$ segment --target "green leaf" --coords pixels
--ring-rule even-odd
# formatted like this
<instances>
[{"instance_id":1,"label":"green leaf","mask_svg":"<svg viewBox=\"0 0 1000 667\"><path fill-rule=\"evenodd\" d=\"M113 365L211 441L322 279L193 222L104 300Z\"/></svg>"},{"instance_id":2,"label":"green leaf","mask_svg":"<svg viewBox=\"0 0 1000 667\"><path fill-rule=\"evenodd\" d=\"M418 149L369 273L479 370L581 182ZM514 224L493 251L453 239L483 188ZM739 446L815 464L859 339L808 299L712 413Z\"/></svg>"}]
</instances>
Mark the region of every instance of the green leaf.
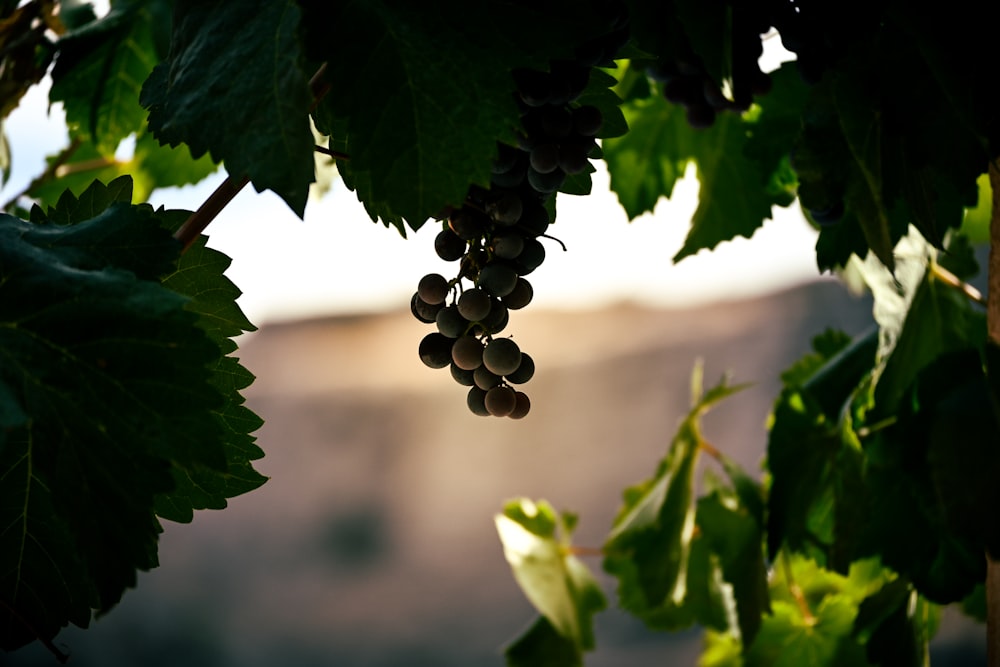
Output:
<instances>
[{"instance_id":1,"label":"green leaf","mask_svg":"<svg viewBox=\"0 0 1000 667\"><path fill-rule=\"evenodd\" d=\"M921 599L906 578L899 578L889 583L863 600L859 607L852 633L865 644L867 658L873 665L922 667L930 662L928 645L937 623L937 608Z\"/></svg>"},{"instance_id":2,"label":"green leaf","mask_svg":"<svg viewBox=\"0 0 1000 667\"><path fill-rule=\"evenodd\" d=\"M631 100L622 108L630 129L623 138L605 140L603 148L611 176L611 185L630 219L652 210L661 197L669 198L678 179L683 176L689 162L694 162L700 183L699 202L683 247L673 258L676 262L703 249L712 249L721 242L741 236L750 237L770 215L773 204L788 204L788 192L775 190L769 184L775 164L764 170L761 162L744 154L747 145L749 124L736 114L724 114L707 130L693 130L688 123L683 108L669 103L658 93L648 98Z\"/></svg>"},{"instance_id":3,"label":"green leaf","mask_svg":"<svg viewBox=\"0 0 1000 667\"><path fill-rule=\"evenodd\" d=\"M773 615L765 617L760 631L754 643L745 655L744 666L749 667L798 667L802 665L825 665L831 667L862 667L869 664L866 659L863 647L851 637L852 624L857 610L855 603L843 596L832 595L825 597L812 618L805 618L797 605L782 601L774 601L773 606Z\"/></svg>"},{"instance_id":4,"label":"green leaf","mask_svg":"<svg viewBox=\"0 0 1000 667\"><path fill-rule=\"evenodd\" d=\"M582 653L576 644L559 633L544 615L540 617L516 640L506 647L504 652L507 667L583 667Z\"/></svg>"},{"instance_id":5,"label":"green leaf","mask_svg":"<svg viewBox=\"0 0 1000 667\"><path fill-rule=\"evenodd\" d=\"M674 436L667 456L660 462L655 477L625 490L624 502L605 544L604 569L619 579L619 604L652 627L659 629L677 629L692 623L692 609L688 608L688 571L695 528L694 472L701 446L700 417L714 404L741 388L728 385L725 379L718 385L702 393L700 367L696 367L692 380L694 405Z\"/></svg>"},{"instance_id":6,"label":"green leaf","mask_svg":"<svg viewBox=\"0 0 1000 667\"><path fill-rule=\"evenodd\" d=\"M63 102L66 110L66 122L75 136L88 135L100 155L112 156L121 140L144 127L146 115L138 100L142 85L159 59L154 44L154 31L169 22L170 4L161 0L144 2L116 3L105 17L69 34L59 41L59 56L52 74L53 80L50 96L52 102Z\"/></svg>"},{"instance_id":7,"label":"green leaf","mask_svg":"<svg viewBox=\"0 0 1000 667\"><path fill-rule=\"evenodd\" d=\"M160 226L148 206L133 207L119 201L90 219L75 220L90 208L82 197L52 211L64 224L28 222L0 215L0 349L6 361L0 365L0 411L8 428L0 432L0 591L0 646L7 651L35 639L49 640L69 621L86 627L91 609L107 611L136 580L136 570L155 567L159 524L154 514L154 498L174 485L169 471L172 464L225 468L221 428L213 412L224 404L207 367L219 357L218 348L197 325L196 316L185 308L186 299L161 285L157 273L175 257L179 246ZM96 186L90 202L117 196Z\"/></svg>"},{"instance_id":8,"label":"green leaf","mask_svg":"<svg viewBox=\"0 0 1000 667\"><path fill-rule=\"evenodd\" d=\"M307 4L307 41L313 58L327 62L326 79L335 93L325 97L320 106L318 123L331 138L330 147L351 157L337 164L347 184L354 189L374 220L416 229L445 205L462 204L470 184L488 186L497 140L514 145L520 125L512 68L548 69L550 60L567 57L588 38L605 29L588 4L559 2L529 5L494 1L470 3L453 0L436 4L434 13L402 0ZM347 59L338 47L344 42L359 46ZM547 30L556 21L561 29Z\"/></svg>"},{"instance_id":9,"label":"green leaf","mask_svg":"<svg viewBox=\"0 0 1000 667\"><path fill-rule=\"evenodd\" d=\"M592 616L605 607L605 600L597 583L586 566L567 551L568 545L556 538L560 519L550 505L543 501L536 503L526 499L516 499L506 503L503 514L496 515L495 520L507 561L511 566L515 578L530 601L549 622L558 634L570 642L580 652L592 649L594 645Z\"/></svg>"},{"instance_id":10,"label":"green leaf","mask_svg":"<svg viewBox=\"0 0 1000 667\"><path fill-rule=\"evenodd\" d=\"M768 440L768 467L772 476L768 505L768 548L772 558L785 541L793 551L802 551L839 571L846 571L852 559L858 531L863 523L864 501L862 470L863 457L846 409L862 380L874 363L874 342L871 335L861 336L856 342L843 348L843 337L830 335L816 339L815 352L796 364L782 376L788 383L776 402Z\"/></svg>"},{"instance_id":11,"label":"green leaf","mask_svg":"<svg viewBox=\"0 0 1000 667\"><path fill-rule=\"evenodd\" d=\"M228 499L257 488L267 480L253 469L251 462L264 456L252 435L264 422L245 406L240 391L253 383L254 377L231 355L237 348L232 338L255 329L235 302L242 292L224 275L232 260L219 251L205 247L207 237L202 236L189 247L179 260L175 271L163 279L164 286L190 298L187 309L198 314L198 325L219 348L221 357L211 365L212 375L211 382L224 397L224 404L214 412L223 433L226 464L223 469L204 466L187 466L176 462L172 470L176 485L172 491L157 498L156 513L161 517L184 522L190 521L196 509L224 509ZM167 229L175 231L188 216L188 211L161 211L156 215Z\"/></svg>"},{"instance_id":12,"label":"green leaf","mask_svg":"<svg viewBox=\"0 0 1000 667\"><path fill-rule=\"evenodd\" d=\"M724 580L732 587L732 594L735 599L736 622L735 627L745 646L750 646L760 628L762 615L770 611L767 577L767 565L764 558L763 528L762 517L755 517L748 508L741 506L734 496L726 497L718 491L697 500L697 524L711 551L717 555Z\"/></svg>"},{"instance_id":13,"label":"green leaf","mask_svg":"<svg viewBox=\"0 0 1000 667\"><path fill-rule=\"evenodd\" d=\"M311 98L298 38L300 11L295 1L241 0L237 2L211 1L177 2L169 58L157 66L143 85L139 103L149 111L149 128L159 141L173 146L186 143L195 159L209 152L214 162L224 161L228 173L235 178L248 176L258 191L269 188L281 197L299 216L303 215L310 184L314 179L314 144L307 113Z\"/></svg>"}]
</instances>

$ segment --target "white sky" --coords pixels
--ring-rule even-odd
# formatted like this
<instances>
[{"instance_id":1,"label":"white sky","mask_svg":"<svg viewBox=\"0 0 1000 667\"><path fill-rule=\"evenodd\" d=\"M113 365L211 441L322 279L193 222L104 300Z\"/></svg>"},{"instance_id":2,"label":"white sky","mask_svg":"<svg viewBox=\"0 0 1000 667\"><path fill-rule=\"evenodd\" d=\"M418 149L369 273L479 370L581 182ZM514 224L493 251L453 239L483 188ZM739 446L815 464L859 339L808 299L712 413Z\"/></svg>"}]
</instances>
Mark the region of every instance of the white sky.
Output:
<instances>
[{"instance_id":1,"label":"white sky","mask_svg":"<svg viewBox=\"0 0 1000 667\"><path fill-rule=\"evenodd\" d=\"M594 192L586 197L558 196L559 221L549 230L569 248L565 253L555 241L546 241L547 260L528 278L536 290L532 308L594 308L623 299L656 306L675 306L758 294L817 277L814 246L816 237L797 208L774 210L775 220L767 221L751 240L737 239L673 265L670 259L682 245L696 201L697 183L693 178L680 182L671 201L661 201L655 212L629 223L609 186L603 162L594 176ZM324 198L310 201L302 222L272 193L257 194L249 185L209 227L210 245L234 258L227 275L244 291L239 303L255 324L280 319L404 308L422 275L435 271L451 277L457 266L439 259L433 251L433 238L439 228L433 221L405 240L393 229L371 222L355 195L338 182ZM0 194L4 202L44 169L44 156L56 152L66 144L61 109L47 110L47 88L37 86L4 124L12 149L13 172ZM154 192L152 204L194 210L222 179L221 172L197 186Z\"/></svg>"}]
</instances>

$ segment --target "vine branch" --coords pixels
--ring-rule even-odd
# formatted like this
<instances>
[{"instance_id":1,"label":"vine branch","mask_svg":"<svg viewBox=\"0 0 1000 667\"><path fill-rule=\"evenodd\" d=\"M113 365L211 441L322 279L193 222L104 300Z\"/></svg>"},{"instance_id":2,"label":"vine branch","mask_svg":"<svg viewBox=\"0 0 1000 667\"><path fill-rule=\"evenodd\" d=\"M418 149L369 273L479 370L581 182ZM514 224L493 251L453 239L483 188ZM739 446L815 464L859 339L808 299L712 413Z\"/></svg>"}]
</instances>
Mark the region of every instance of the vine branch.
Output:
<instances>
[{"instance_id":1,"label":"vine branch","mask_svg":"<svg viewBox=\"0 0 1000 667\"><path fill-rule=\"evenodd\" d=\"M1000 345L1000 168L992 160L989 165L989 179L992 190L992 202L990 228L990 248L988 264L987 315L988 337L989 344ZM1000 667L1000 563L987 555L986 591L987 609L987 663L989 667Z\"/></svg>"},{"instance_id":2,"label":"vine branch","mask_svg":"<svg viewBox=\"0 0 1000 667\"><path fill-rule=\"evenodd\" d=\"M235 179L230 174L206 200L184 223L175 233L173 237L182 243L183 251L187 250L217 216L249 182L249 177L245 175ZM323 63L312 76L308 84L314 98L308 110L309 115L315 110L321 100L330 90L329 83L323 80L327 65ZM316 151L325 152L336 158L347 159L349 156L322 149L316 145Z\"/></svg>"}]
</instances>

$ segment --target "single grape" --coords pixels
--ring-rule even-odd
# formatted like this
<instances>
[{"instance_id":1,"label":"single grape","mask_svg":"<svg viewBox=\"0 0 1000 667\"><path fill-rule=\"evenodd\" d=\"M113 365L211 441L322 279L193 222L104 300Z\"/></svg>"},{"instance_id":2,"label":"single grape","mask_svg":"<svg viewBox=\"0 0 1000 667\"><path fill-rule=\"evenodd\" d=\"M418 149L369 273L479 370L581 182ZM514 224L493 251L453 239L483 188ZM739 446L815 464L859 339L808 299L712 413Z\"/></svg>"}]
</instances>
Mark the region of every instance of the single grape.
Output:
<instances>
[{"instance_id":1,"label":"single grape","mask_svg":"<svg viewBox=\"0 0 1000 667\"><path fill-rule=\"evenodd\" d=\"M522 354L518 345L512 340L508 338L500 338L490 341L485 347L483 353L483 365L490 371L499 376L504 376L516 371L520 365Z\"/></svg>"},{"instance_id":2,"label":"single grape","mask_svg":"<svg viewBox=\"0 0 1000 667\"><path fill-rule=\"evenodd\" d=\"M426 335L421 341L419 345L419 355L423 363L429 367L437 369L447 367L451 362L451 352L453 340L437 332L433 332Z\"/></svg>"},{"instance_id":3,"label":"single grape","mask_svg":"<svg viewBox=\"0 0 1000 667\"><path fill-rule=\"evenodd\" d=\"M515 390L515 406L511 413L507 416L513 419L521 419L527 415L530 410L530 401L528 397L525 393Z\"/></svg>"},{"instance_id":4,"label":"single grape","mask_svg":"<svg viewBox=\"0 0 1000 667\"><path fill-rule=\"evenodd\" d=\"M517 402L514 390L509 387L501 385L492 388L487 391L484 400L484 405L490 414L494 416L501 417L508 416L514 411Z\"/></svg>"},{"instance_id":5,"label":"single grape","mask_svg":"<svg viewBox=\"0 0 1000 667\"><path fill-rule=\"evenodd\" d=\"M482 235L485 230L488 220L475 212L468 209L462 209L451 216L449 225L452 231L461 239L466 241L470 241L475 239Z\"/></svg>"},{"instance_id":6,"label":"single grape","mask_svg":"<svg viewBox=\"0 0 1000 667\"><path fill-rule=\"evenodd\" d=\"M510 171L515 165L521 152L516 148L507 144L497 142L498 154L492 165L492 170L494 174L502 174Z\"/></svg>"},{"instance_id":7,"label":"single grape","mask_svg":"<svg viewBox=\"0 0 1000 667\"><path fill-rule=\"evenodd\" d=\"M451 349L452 361L456 366L464 370L472 371L482 365L484 348L481 342L475 336L465 335L456 339Z\"/></svg>"},{"instance_id":8,"label":"single grape","mask_svg":"<svg viewBox=\"0 0 1000 667\"><path fill-rule=\"evenodd\" d=\"M533 377L535 370L535 365L532 358L529 354L522 352L520 364L514 372L506 375L506 380L513 384L523 384Z\"/></svg>"},{"instance_id":9,"label":"single grape","mask_svg":"<svg viewBox=\"0 0 1000 667\"><path fill-rule=\"evenodd\" d=\"M547 72L525 69L520 69L512 71L521 101L531 107L537 107L548 103L551 96L551 85L550 76Z\"/></svg>"},{"instance_id":10,"label":"single grape","mask_svg":"<svg viewBox=\"0 0 1000 667\"><path fill-rule=\"evenodd\" d=\"M532 188L538 192L544 194L549 194L557 191L565 180L565 172L558 168L548 173L542 173L533 168L528 168L527 179ZM558 153L556 159L558 162Z\"/></svg>"},{"instance_id":11,"label":"single grape","mask_svg":"<svg viewBox=\"0 0 1000 667\"><path fill-rule=\"evenodd\" d=\"M497 224L501 226L510 226L516 224L521 217L523 208L521 198L516 194L512 192L508 192L495 201L490 202L486 204L486 212L493 220Z\"/></svg>"},{"instance_id":12,"label":"single grape","mask_svg":"<svg viewBox=\"0 0 1000 667\"><path fill-rule=\"evenodd\" d=\"M494 297L492 301L491 308L489 314L479 322L478 330L480 334L496 334L503 330L507 325L509 321L509 315L508 308L501 300Z\"/></svg>"},{"instance_id":13,"label":"single grape","mask_svg":"<svg viewBox=\"0 0 1000 667\"><path fill-rule=\"evenodd\" d=\"M502 298L503 303L508 309L516 310L524 307L530 303L533 297L533 289L530 283L522 277L518 277L513 290Z\"/></svg>"},{"instance_id":14,"label":"single grape","mask_svg":"<svg viewBox=\"0 0 1000 667\"><path fill-rule=\"evenodd\" d=\"M460 315L466 320L470 322L476 322L481 320L488 315L491 305L490 295L486 291L479 289L471 289L465 291L459 298L457 304L457 308ZM479 275L482 276L482 270Z\"/></svg>"},{"instance_id":15,"label":"single grape","mask_svg":"<svg viewBox=\"0 0 1000 667\"><path fill-rule=\"evenodd\" d=\"M533 238L545 233L550 223L549 213L539 201L534 201L525 205L521 218L517 226L518 231L522 232L526 237Z\"/></svg>"},{"instance_id":16,"label":"single grape","mask_svg":"<svg viewBox=\"0 0 1000 667\"><path fill-rule=\"evenodd\" d=\"M465 333L469 326L470 322L462 317L455 305L443 307L437 314L435 319L439 333L449 338L457 338Z\"/></svg>"},{"instance_id":17,"label":"single grape","mask_svg":"<svg viewBox=\"0 0 1000 667\"><path fill-rule=\"evenodd\" d=\"M465 254L467 247L467 242L459 237L449 227L438 233L434 241L434 246L436 254L442 259L446 261L454 261L459 259Z\"/></svg>"},{"instance_id":18,"label":"single grape","mask_svg":"<svg viewBox=\"0 0 1000 667\"><path fill-rule=\"evenodd\" d=\"M420 299L426 303L433 305L440 304L444 302L450 290L449 282L441 275L436 273L428 274L421 278L418 284L417 293Z\"/></svg>"},{"instance_id":19,"label":"single grape","mask_svg":"<svg viewBox=\"0 0 1000 667\"><path fill-rule=\"evenodd\" d=\"M544 143L532 148L529 158L531 169L540 174L548 174L555 171L559 166L559 146L554 143Z\"/></svg>"},{"instance_id":20,"label":"single grape","mask_svg":"<svg viewBox=\"0 0 1000 667\"><path fill-rule=\"evenodd\" d=\"M478 284L482 289L496 297L503 297L510 293L515 287L518 276L517 270L505 263L497 262L492 262L487 264L480 270Z\"/></svg>"},{"instance_id":21,"label":"single grape","mask_svg":"<svg viewBox=\"0 0 1000 667\"><path fill-rule=\"evenodd\" d=\"M502 383L502 377L501 377L490 371L484 366L481 366L473 371L474 382L476 386L482 389L487 390L497 386Z\"/></svg>"},{"instance_id":22,"label":"single grape","mask_svg":"<svg viewBox=\"0 0 1000 667\"><path fill-rule=\"evenodd\" d=\"M450 371L453 378L459 385L470 387L474 386L474 371L463 369L457 366L453 361L450 365Z\"/></svg>"},{"instance_id":23,"label":"single grape","mask_svg":"<svg viewBox=\"0 0 1000 667\"><path fill-rule=\"evenodd\" d=\"M428 304L419 297L418 293L414 293L411 299L410 307L412 313L416 319L424 323L435 323L437 313L444 305L443 303L435 304Z\"/></svg>"},{"instance_id":24,"label":"single grape","mask_svg":"<svg viewBox=\"0 0 1000 667\"><path fill-rule=\"evenodd\" d=\"M493 251L496 256L503 259L512 259L518 256L524 247L524 241L523 237L517 234L508 233L501 236L494 237L493 242Z\"/></svg>"},{"instance_id":25,"label":"single grape","mask_svg":"<svg viewBox=\"0 0 1000 667\"><path fill-rule=\"evenodd\" d=\"M586 170L589 164L588 156L590 148L587 144L572 142L567 142L560 145L558 160L559 168L568 174L575 174L580 173Z\"/></svg>"},{"instance_id":26,"label":"single grape","mask_svg":"<svg viewBox=\"0 0 1000 667\"><path fill-rule=\"evenodd\" d=\"M511 262L518 275L525 276L529 274L542 264L545 258L545 247L536 239L526 239L521 254Z\"/></svg>"},{"instance_id":27,"label":"single grape","mask_svg":"<svg viewBox=\"0 0 1000 667\"><path fill-rule=\"evenodd\" d=\"M587 105L573 109L573 128L576 134L583 136L590 137L596 136L603 124L603 117L599 109L593 106Z\"/></svg>"},{"instance_id":28,"label":"single grape","mask_svg":"<svg viewBox=\"0 0 1000 667\"><path fill-rule=\"evenodd\" d=\"M485 399L487 391L473 385L470 389L467 395L467 405L472 413L478 416L490 416L491 413L487 409L485 405Z\"/></svg>"}]
</instances>

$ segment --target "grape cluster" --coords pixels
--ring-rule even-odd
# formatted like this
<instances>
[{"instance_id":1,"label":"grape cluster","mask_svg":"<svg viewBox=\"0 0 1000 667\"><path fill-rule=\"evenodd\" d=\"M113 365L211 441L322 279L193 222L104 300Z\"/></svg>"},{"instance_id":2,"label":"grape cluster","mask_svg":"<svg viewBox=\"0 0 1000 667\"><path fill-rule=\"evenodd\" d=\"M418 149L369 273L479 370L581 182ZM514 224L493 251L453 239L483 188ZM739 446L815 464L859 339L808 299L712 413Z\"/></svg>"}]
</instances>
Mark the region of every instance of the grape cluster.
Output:
<instances>
[{"instance_id":1,"label":"grape cluster","mask_svg":"<svg viewBox=\"0 0 1000 667\"><path fill-rule=\"evenodd\" d=\"M596 139L604 121L600 109L577 102L589 82L591 66L607 66L628 36L627 15L621 2L600 2L610 26L609 33L578 48L575 59L551 62L549 71L514 70L515 99L521 111L521 127L516 145L498 143L489 188L471 186L461 207L447 209L434 243L436 254L445 261L459 262L455 277L450 279L434 272L423 277L411 299L411 312L419 321L437 326L419 342L419 355L424 364L432 368L450 368L453 379L468 388L467 405L475 415L522 418L531 410L528 395L516 388L534 376L535 362L511 338L498 336L509 322L509 311L525 307L533 298L533 287L525 277L541 265L547 252L539 239L545 236L551 221L547 204L569 175L585 172L598 146Z\"/></svg>"},{"instance_id":2,"label":"grape cluster","mask_svg":"<svg viewBox=\"0 0 1000 667\"><path fill-rule=\"evenodd\" d=\"M647 72L662 84L662 90L666 99L685 108L688 122L693 128L704 129L712 126L718 114L726 111L743 112L749 109L754 98L770 91L772 84L770 76L759 68L758 60L763 52L762 35L770 31L771 23L771 12L764 10L766 3L746 3L732 2L731 48L732 60L732 86L728 96L719 83L707 71L701 59L692 48L681 24L674 27L673 42L675 56L659 60L647 67Z\"/></svg>"}]
</instances>

